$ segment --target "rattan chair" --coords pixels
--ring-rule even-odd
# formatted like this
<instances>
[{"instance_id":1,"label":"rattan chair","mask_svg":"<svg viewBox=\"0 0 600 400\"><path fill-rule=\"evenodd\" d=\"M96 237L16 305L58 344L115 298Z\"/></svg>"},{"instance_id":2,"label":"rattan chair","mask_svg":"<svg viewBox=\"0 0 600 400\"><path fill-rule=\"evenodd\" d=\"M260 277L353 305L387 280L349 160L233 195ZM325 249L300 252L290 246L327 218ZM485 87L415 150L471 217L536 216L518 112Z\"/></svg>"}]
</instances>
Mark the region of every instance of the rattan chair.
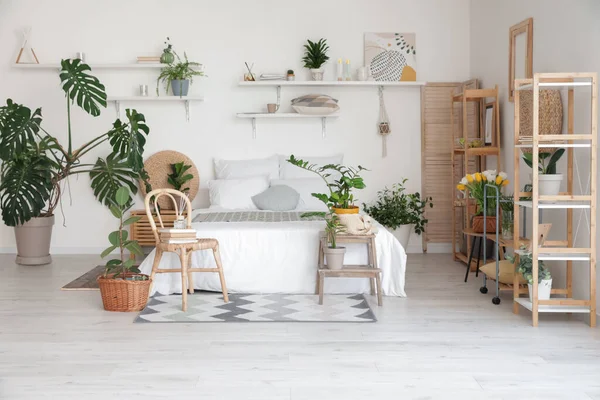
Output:
<instances>
[{"instance_id":1,"label":"rattan chair","mask_svg":"<svg viewBox=\"0 0 600 400\"><path fill-rule=\"evenodd\" d=\"M182 193L173 189L157 189L147 194L145 198L145 209L155 238L156 250L151 276L153 281L156 273L181 273L182 283L182 310L187 311L187 290L190 294L194 293L192 273L197 272L217 272L219 275L224 302L228 302L228 294L219 251L219 244L217 240L212 238L202 239L198 239L194 242L188 243L167 243L162 241L154 219L151 204L156 205L161 196L165 196L170 198L174 204L175 212L178 213L178 201L176 197L184 200L187 211L187 229L191 228L192 209L190 200ZM201 250L212 250L215 261L216 268L192 268L190 264L192 252ZM173 252L178 254L180 259L181 265L181 269L159 269L159 265L163 252ZM160 224L160 228L164 228L163 222L159 210L155 209L156 216Z\"/></svg>"}]
</instances>

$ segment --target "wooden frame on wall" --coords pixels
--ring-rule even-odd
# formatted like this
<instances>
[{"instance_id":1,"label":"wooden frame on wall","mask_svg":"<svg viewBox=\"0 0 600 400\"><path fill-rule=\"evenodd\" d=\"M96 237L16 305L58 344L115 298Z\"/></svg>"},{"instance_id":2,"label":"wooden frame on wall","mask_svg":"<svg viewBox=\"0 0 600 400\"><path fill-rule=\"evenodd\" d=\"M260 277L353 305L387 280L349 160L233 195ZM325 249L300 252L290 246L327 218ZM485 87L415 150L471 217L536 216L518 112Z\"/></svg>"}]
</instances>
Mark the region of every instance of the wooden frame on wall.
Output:
<instances>
[{"instance_id":1,"label":"wooden frame on wall","mask_svg":"<svg viewBox=\"0 0 600 400\"><path fill-rule=\"evenodd\" d=\"M509 28L509 71L508 75L509 101L513 103L514 99L515 62L515 45L516 37L521 34L527 34L526 43L525 66L525 77L517 77L520 79L528 79L533 78L533 67L532 63L533 59L533 18L529 18Z\"/></svg>"}]
</instances>

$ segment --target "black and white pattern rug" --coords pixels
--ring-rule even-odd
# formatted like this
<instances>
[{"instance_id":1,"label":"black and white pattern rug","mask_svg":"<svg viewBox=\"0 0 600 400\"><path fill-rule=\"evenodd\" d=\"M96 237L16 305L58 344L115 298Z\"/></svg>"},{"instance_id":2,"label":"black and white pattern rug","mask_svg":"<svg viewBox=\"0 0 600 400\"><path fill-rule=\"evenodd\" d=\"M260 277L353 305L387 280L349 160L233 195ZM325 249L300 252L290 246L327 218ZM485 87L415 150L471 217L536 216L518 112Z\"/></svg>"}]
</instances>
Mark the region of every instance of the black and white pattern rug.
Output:
<instances>
[{"instance_id":1,"label":"black and white pattern rug","mask_svg":"<svg viewBox=\"0 0 600 400\"><path fill-rule=\"evenodd\" d=\"M215 322L375 322L376 318L364 296L365 295L325 295L323 305L318 305L318 295L257 294L229 294L229 303L224 303L222 294L198 292L188 296L188 309L186 313L181 310L181 295L155 296L150 299L146 307L134 321L138 323L192 323Z\"/></svg>"}]
</instances>

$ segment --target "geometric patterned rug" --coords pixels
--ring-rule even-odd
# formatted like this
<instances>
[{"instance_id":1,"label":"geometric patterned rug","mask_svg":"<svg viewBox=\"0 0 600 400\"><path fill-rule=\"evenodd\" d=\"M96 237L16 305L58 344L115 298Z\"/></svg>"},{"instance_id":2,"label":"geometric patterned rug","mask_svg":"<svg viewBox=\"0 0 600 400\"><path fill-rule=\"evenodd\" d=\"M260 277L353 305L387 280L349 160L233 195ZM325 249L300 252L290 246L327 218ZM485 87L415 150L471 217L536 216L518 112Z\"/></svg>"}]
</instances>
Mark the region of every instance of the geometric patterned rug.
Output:
<instances>
[{"instance_id":1,"label":"geometric patterned rug","mask_svg":"<svg viewBox=\"0 0 600 400\"><path fill-rule=\"evenodd\" d=\"M318 305L318 295L257 294L229 294L229 303L224 303L222 294L218 293L197 292L188 296L188 309L186 313L181 310L181 295L157 295L149 299L147 306L136 318L135 323L187 323L252 322L375 322L376 318L363 294L353 295L325 295L323 305Z\"/></svg>"}]
</instances>

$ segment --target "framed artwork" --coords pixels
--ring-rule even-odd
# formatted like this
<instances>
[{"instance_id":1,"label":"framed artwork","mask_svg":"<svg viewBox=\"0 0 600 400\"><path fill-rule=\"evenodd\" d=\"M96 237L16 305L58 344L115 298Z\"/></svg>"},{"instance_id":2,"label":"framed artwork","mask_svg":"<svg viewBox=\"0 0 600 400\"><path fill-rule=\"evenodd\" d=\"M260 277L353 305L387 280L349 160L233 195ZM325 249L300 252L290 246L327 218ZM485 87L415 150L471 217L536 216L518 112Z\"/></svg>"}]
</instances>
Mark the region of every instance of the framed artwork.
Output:
<instances>
[{"instance_id":1,"label":"framed artwork","mask_svg":"<svg viewBox=\"0 0 600 400\"><path fill-rule=\"evenodd\" d=\"M370 75L377 81L416 81L417 74L416 69L416 35L413 33L365 33L364 40L364 50L365 64L369 69Z\"/></svg>"},{"instance_id":2,"label":"framed artwork","mask_svg":"<svg viewBox=\"0 0 600 400\"><path fill-rule=\"evenodd\" d=\"M493 145L494 131L495 124L494 117L494 103L488 103L485 107L485 113L484 118L485 126L484 124L485 130L485 145L489 146Z\"/></svg>"},{"instance_id":3,"label":"framed artwork","mask_svg":"<svg viewBox=\"0 0 600 400\"><path fill-rule=\"evenodd\" d=\"M533 78L533 70L532 66L533 54L533 18L529 18L509 28L509 71L508 75L509 101L514 102L514 79L524 79ZM521 40L522 38L522 46L519 46Z\"/></svg>"}]
</instances>

